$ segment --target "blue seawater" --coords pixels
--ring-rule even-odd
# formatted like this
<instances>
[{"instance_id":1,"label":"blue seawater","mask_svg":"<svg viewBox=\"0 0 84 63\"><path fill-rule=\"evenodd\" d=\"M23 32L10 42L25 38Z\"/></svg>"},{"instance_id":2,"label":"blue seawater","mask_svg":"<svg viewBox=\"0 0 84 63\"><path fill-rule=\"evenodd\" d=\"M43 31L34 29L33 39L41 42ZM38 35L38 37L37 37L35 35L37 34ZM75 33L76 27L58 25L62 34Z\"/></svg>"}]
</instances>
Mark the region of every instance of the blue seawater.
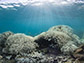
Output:
<instances>
[{"instance_id":1,"label":"blue seawater","mask_svg":"<svg viewBox=\"0 0 84 63\"><path fill-rule=\"evenodd\" d=\"M28 5L19 7L15 7L17 10L4 9L0 10L0 33L7 31L11 31L15 33L25 33L25 34L34 36L40 34L42 32L46 31L51 27L57 25L68 25L72 27L74 29L75 33L76 33L81 36L84 32L84 9L83 4L77 4L69 5L59 6L55 6L51 4L46 4L43 6L38 7ZM80 7L82 6L83 8Z\"/></svg>"}]
</instances>

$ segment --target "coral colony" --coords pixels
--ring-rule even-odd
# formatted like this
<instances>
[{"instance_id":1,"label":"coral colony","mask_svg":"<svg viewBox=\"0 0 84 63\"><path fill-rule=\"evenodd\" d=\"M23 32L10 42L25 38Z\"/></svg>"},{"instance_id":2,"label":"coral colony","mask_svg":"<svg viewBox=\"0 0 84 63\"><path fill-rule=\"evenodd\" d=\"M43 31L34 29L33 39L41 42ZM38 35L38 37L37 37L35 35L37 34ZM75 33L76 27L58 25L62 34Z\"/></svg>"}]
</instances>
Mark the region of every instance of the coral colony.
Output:
<instances>
[{"instance_id":1,"label":"coral colony","mask_svg":"<svg viewBox=\"0 0 84 63\"><path fill-rule=\"evenodd\" d=\"M79 62L82 63L84 62L84 52L83 48L84 50L84 45L81 44L84 44L84 40L83 38L81 39L75 34L74 33L73 29L70 27L66 25L57 25L59 26L55 26L51 28L47 31L46 32L42 32L42 33L34 37L26 35L21 33L18 33L14 34L13 32L7 31L9 32L5 32L1 34L0 35L0 63L74 63L72 62L77 63Z\"/></svg>"}]
</instances>

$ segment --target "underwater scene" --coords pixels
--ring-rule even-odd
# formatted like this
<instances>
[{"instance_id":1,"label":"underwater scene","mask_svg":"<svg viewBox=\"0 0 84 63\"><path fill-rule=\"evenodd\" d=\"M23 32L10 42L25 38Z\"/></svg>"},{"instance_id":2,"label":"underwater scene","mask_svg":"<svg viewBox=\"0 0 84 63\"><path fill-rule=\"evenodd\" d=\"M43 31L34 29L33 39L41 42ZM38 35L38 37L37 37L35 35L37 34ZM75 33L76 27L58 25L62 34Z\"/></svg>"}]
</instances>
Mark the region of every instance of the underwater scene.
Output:
<instances>
[{"instance_id":1,"label":"underwater scene","mask_svg":"<svg viewBox=\"0 0 84 63\"><path fill-rule=\"evenodd\" d=\"M0 0L0 63L84 63L84 0Z\"/></svg>"}]
</instances>

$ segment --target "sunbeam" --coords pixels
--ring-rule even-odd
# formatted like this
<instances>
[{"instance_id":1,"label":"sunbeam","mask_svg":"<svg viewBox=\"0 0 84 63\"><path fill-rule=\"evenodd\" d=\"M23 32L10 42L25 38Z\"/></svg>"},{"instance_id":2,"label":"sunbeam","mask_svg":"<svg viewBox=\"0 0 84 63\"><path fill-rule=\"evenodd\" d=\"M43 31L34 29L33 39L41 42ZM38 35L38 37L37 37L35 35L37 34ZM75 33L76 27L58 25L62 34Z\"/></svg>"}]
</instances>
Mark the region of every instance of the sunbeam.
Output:
<instances>
[{"instance_id":1,"label":"sunbeam","mask_svg":"<svg viewBox=\"0 0 84 63\"><path fill-rule=\"evenodd\" d=\"M84 1L80 0L82 1L76 0L10 0L12 1L8 0L1 0L0 3L0 9L1 13L0 14L2 15L2 18L0 18L1 19L3 20L4 23L5 19L6 19L11 22L13 18L13 21L17 21L13 23L15 24L12 24L10 28L14 27L16 30L18 28L18 31L22 31L23 33L23 30L19 28L21 26L25 29L25 31L24 29L25 33L29 32L33 32L32 33L33 36L36 32L37 34L43 31L45 31L52 26L62 24L68 25L67 24L71 26L73 25L76 26L78 25L76 24L75 23L75 22L71 25L70 22L71 24L71 20L73 21L77 21L76 22L81 24L82 25L84 24L82 23L81 23L77 20L80 20L78 19L83 20L79 15L79 14L83 15L83 13L79 12L81 9L84 9L84 5L83 3ZM16 23L18 27L17 28L16 28L12 25L15 25ZM4 13L9 18L4 17L3 18ZM3 12L3 11L5 8L5 12L8 12L6 13ZM13 17L9 17L8 14L9 15ZM76 6L76 5L80 5L81 6ZM31 30L35 30L34 32ZM74 16L73 14L74 12ZM19 24L20 26L18 26ZM13 13L10 13L11 12ZM14 13L16 14L13 14Z\"/></svg>"}]
</instances>

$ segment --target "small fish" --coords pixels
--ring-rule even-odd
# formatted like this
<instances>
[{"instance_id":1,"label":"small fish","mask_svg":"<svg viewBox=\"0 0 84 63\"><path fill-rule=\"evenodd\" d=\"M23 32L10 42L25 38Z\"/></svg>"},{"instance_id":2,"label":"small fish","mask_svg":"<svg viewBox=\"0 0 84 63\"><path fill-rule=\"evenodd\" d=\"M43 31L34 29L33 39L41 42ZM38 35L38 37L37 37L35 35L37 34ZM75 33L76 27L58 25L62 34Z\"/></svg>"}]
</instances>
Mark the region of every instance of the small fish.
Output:
<instances>
[{"instance_id":1,"label":"small fish","mask_svg":"<svg viewBox=\"0 0 84 63\"><path fill-rule=\"evenodd\" d=\"M31 34L31 32L28 32L28 34Z\"/></svg>"}]
</instances>

